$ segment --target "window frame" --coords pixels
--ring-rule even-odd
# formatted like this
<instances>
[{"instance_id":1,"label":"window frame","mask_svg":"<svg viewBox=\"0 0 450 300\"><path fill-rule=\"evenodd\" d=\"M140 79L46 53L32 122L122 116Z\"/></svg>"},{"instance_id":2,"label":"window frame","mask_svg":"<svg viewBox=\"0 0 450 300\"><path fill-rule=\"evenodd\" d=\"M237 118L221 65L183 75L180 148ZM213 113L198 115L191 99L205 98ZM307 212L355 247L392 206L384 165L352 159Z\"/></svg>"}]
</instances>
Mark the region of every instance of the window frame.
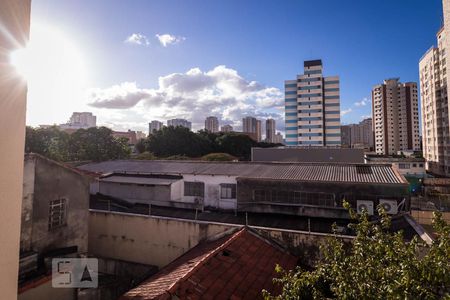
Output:
<instances>
[{"instance_id":1,"label":"window frame","mask_svg":"<svg viewBox=\"0 0 450 300\"><path fill-rule=\"evenodd\" d=\"M237 195L237 184L229 183L223 183L225 184L220 184L220 199L236 199ZM224 191L230 191L228 192L230 193L226 192L226 195L224 195Z\"/></svg>"},{"instance_id":2,"label":"window frame","mask_svg":"<svg viewBox=\"0 0 450 300\"><path fill-rule=\"evenodd\" d=\"M204 198L205 190L205 186L204 182L198 181L184 181L184 196L189 197L200 197Z\"/></svg>"},{"instance_id":3,"label":"window frame","mask_svg":"<svg viewBox=\"0 0 450 300\"><path fill-rule=\"evenodd\" d=\"M48 225L48 229L49 231L66 226L67 224L67 208L68 202L66 198L59 198L54 200L50 200L48 206L49 206Z\"/></svg>"}]
</instances>

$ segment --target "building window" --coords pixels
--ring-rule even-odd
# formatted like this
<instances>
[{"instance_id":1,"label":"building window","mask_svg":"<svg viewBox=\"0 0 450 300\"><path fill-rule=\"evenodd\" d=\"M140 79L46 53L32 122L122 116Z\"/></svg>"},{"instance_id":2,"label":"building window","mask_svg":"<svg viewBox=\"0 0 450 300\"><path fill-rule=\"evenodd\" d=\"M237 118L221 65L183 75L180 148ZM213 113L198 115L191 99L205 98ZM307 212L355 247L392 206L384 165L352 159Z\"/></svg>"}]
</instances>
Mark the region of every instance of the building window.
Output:
<instances>
[{"instance_id":1,"label":"building window","mask_svg":"<svg viewBox=\"0 0 450 300\"><path fill-rule=\"evenodd\" d=\"M222 184L220 185L221 191L221 199L236 199L236 184Z\"/></svg>"},{"instance_id":2,"label":"building window","mask_svg":"<svg viewBox=\"0 0 450 300\"><path fill-rule=\"evenodd\" d=\"M410 169L410 164L408 163L399 163L399 169Z\"/></svg>"},{"instance_id":3,"label":"building window","mask_svg":"<svg viewBox=\"0 0 450 300\"><path fill-rule=\"evenodd\" d=\"M184 182L184 194L185 196L189 196L204 197L204 183L202 182Z\"/></svg>"},{"instance_id":4,"label":"building window","mask_svg":"<svg viewBox=\"0 0 450 300\"><path fill-rule=\"evenodd\" d=\"M62 198L62 199L53 200L49 202L49 217L48 228L49 230L60 227L66 225L66 214L67 216L66 209L67 203L66 199Z\"/></svg>"}]
</instances>

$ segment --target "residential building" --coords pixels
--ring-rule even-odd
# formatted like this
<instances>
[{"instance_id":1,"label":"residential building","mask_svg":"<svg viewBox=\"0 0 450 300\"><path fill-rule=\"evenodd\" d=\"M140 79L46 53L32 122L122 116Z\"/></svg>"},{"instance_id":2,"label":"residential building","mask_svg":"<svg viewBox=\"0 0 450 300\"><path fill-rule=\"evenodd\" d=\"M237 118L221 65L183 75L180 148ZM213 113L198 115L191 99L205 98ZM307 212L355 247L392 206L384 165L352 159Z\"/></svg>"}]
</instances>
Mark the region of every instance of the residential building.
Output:
<instances>
[{"instance_id":1,"label":"residential building","mask_svg":"<svg viewBox=\"0 0 450 300\"><path fill-rule=\"evenodd\" d=\"M131 145L136 145L136 144L138 140L136 135L136 131L135 131L128 129L128 131L114 131L112 132L112 136L116 138L126 138L128 141L128 145L133 146Z\"/></svg>"},{"instance_id":2,"label":"residential building","mask_svg":"<svg viewBox=\"0 0 450 300\"><path fill-rule=\"evenodd\" d=\"M277 122L273 119L270 119L270 118L266 120L266 142L270 143L274 143L275 141L276 123Z\"/></svg>"},{"instance_id":3,"label":"residential building","mask_svg":"<svg viewBox=\"0 0 450 300\"><path fill-rule=\"evenodd\" d=\"M91 178L79 170L71 168L37 154L26 154L24 162L23 192L20 239L19 291L19 299L44 299L75 299L76 289L72 288L62 289L51 289L51 279L46 276L51 270L51 259L56 256L61 258L68 257L79 257L88 253L88 237L89 201L90 195L89 191ZM17 277L17 271L13 273Z\"/></svg>"},{"instance_id":4,"label":"residential building","mask_svg":"<svg viewBox=\"0 0 450 300\"><path fill-rule=\"evenodd\" d=\"M224 132L233 132L233 127L230 125L229 124L221 126L221 130L219 131Z\"/></svg>"},{"instance_id":5,"label":"residential building","mask_svg":"<svg viewBox=\"0 0 450 300\"><path fill-rule=\"evenodd\" d=\"M348 125L342 125L341 128L341 139L342 147L345 148L351 148L352 146L352 124Z\"/></svg>"},{"instance_id":6,"label":"residential building","mask_svg":"<svg viewBox=\"0 0 450 300\"><path fill-rule=\"evenodd\" d=\"M372 90L372 113L375 150L377 154L384 154L389 155L397 153L397 151L410 150L420 150L419 129L418 104L417 84L413 82L401 83L398 78L386 79L382 84L374 86Z\"/></svg>"},{"instance_id":7,"label":"residential building","mask_svg":"<svg viewBox=\"0 0 450 300\"><path fill-rule=\"evenodd\" d=\"M205 130L209 132L214 133L219 132L219 122L216 116L210 116L206 118L205 123Z\"/></svg>"},{"instance_id":8,"label":"residential building","mask_svg":"<svg viewBox=\"0 0 450 300\"><path fill-rule=\"evenodd\" d=\"M342 146L348 148L360 148L369 150L373 150L373 132L372 119L368 118L362 121L358 124L353 124L345 125L341 126L341 130Z\"/></svg>"},{"instance_id":9,"label":"residential building","mask_svg":"<svg viewBox=\"0 0 450 300\"><path fill-rule=\"evenodd\" d=\"M297 79L285 81L285 114L286 146L341 146L340 117L340 97L339 76L323 77L323 68L321 60L304 61L304 75L297 75Z\"/></svg>"},{"instance_id":10,"label":"residential building","mask_svg":"<svg viewBox=\"0 0 450 300\"><path fill-rule=\"evenodd\" d=\"M158 131L162 129L163 125L163 123L159 121L155 120L152 120L149 124L149 134L153 134L156 131Z\"/></svg>"},{"instance_id":11,"label":"residential building","mask_svg":"<svg viewBox=\"0 0 450 300\"><path fill-rule=\"evenodd\" d=\"M373 165L330 162L322 163L264 162L210 162L188 161L128 161L118 160L82 165L79 169L103 175L91 190L92 195L103 195L113 199L122 199L122 208L126 203L133 204L153 205L164 207L204 210L221 210L230 211L280 214L302 216L345 219L349 218L347 210L341 206L344 198L356 209L360 200L370 201L374 208L382 199L401 205L401 209L409 209L408 181L389 165Z\"/></svg>"},{"instance_id":12,"label":"residential building","mask_svg":"<svg viewBox=\"0 0 450 300\"><path fill-rule=\"evenodd\" d=\"M251 150L251 161L260 162L288 162L311 163L364 163L364 149L334 148L325 148L285 147L261 148L253 147Z\"/></svg>"},{"instance_id":13,"label":"residential building","mask_svg":"<svg viewBox=\"0 0 450 300\"><path fill-rule=\"evenodd\" d=\"M285 270L292 270L296 267L298 258L291 254L285 249L280 246L279 242L273 241L269 238L250 228L245 227L208 238L171 263L156 274L122 296L122 300L143 299L153 299L157 300L170 299L189 299L193 298L212 299L262 299L261 291L266 290L273 293L277 290L273 280L274 269L278 264Z\"/></svg>"},{"instance_id":14,"label":"residential building","mask_svg":"<svg viewBox=\"0 0 450 300\"><path fill-rule=\"evenodd\" d=\"M167 126L178 127L178 126L187 128L191 130L192 126L192 123L184 119L172 119L167 121Z\"/></svg>"},{"instance_id":15,"label":"residential building","mask_svg":"<svg viewBox=\"0 0 450 300\"><path fill-rule=\"evenodd\" d=\"M147 136L144 132L140 131L136 131L136 138L139 142L140 139L145 139Z\"/></svg>"},{"instance_id":16,"label":"residential building","mask_svg":"<svg viewBox=\"0 0 450 300\"><path fill-rule=\"evenodd\" d=\"M90 112L74 112L69 120L66 124L61 124L60 127L62 129L85 129L93 127L96 127L96 116L95 116Z\"/></svg>"},{"instance_id":17,"label":"residential building","mask_svg":"<svg viewBox=\"0 0 450 300\"><path fill-rule=\"evenodd\" d=\"M443 26L437 33L437 47L433 46L424 54L419 63L421 105L423 154L427 162L427 170L437 175L450 176L450 101L447 88L450 84L447 72L450 68L449 61L447 58L447 54L450 49L450 0L443 0L444 21Z\"/></svg>"},{"instance_id":18,"label":"residential building","mask_svg":"<svg viewBox=\"0 0 450 300\"><path fill-rule=\"evenodd\" d=\"M283 136L280 132L276 132L278 133L274 136L274 140L273 143L282 144L284 144L283 137Z\"/></svg>"},{"instance_id":19,"label":"residential building","mask_svg":"<svg viewBox=\"0 0 450 300\"><path fill-rule=\"evenodd\" d=\"M377 164L384 163L388 163L392 165L398 172L407 178L411 177L418 178L426 178L425 160L424 158L408 157L398 157L388 156L372 155L366 154L364 159L366 163L373 163Z\"/></svg>"},{"instance_id":20,"label":"residential building","mask_svg":"<svg viewBox=\"0 0 450 300\"><path fill-rule=\"evenodd\" d=\"M261 121L256 119L256 118L248 116L242 119L243 129L243 133L247 134L248 135L253 139L258 142L262 141L261 140Z\"/></svg>"},{"instance_id":21,"label":"residential building","mask_svg":"<svg viewBox=\"0 0 450 300\"><path fill-rule=\"evenodd\" d=\"M0 5L0 18L1 22L0 39L1 48L0 53L0 129L0 165L3 171L0 175L0 202L2 206L0 213L0 239L1 243L0 250L0 288L3 299L17 299L17 272L19 264L19 249L21 202L23 175L23 159L25 139L25 129L27 94L27 88L26 81L19 74L11 62L10 56L13 52L25 47L29 36L31 0L1 0Z\"/></svg>"}]
</instances>

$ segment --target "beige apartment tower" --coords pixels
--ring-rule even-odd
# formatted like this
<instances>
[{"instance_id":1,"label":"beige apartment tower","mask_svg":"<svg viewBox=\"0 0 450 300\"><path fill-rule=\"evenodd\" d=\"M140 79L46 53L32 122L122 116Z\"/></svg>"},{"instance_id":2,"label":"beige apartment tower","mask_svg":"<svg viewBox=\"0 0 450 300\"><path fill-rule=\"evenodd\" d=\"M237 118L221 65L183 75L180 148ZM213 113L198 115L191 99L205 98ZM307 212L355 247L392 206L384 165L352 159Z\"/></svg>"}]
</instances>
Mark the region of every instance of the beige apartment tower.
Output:
<instances>
[{"instance_id":1,"label":"beige apartment tower","mask_svg":"<svg viewBox=\"0 0 450 300\"><path fill-rule=\"evenodd\" d=\"M262 141L261 140L261 121L253 117L249 117L242 118L243 129L243 133L247 134L249 136L254 140L258 142Z\"/></svg>"},{"instance_id":2,"label":"beige apartment tower","mask_svg":"<svg viewBox=\"0 0 450 300\"><path fill-rule=\"evenodd\" d=\"M423 153L426 160L427 170L438 175L450 176L450 121L449 110L450 106L447 89L450 83L447 74L450 66L447 57L447 53L450 48L450 0L443 0L444 20L444 26L437 32L437 47L432 47L424 54L419 63L420 88L421 100L422 128Z\"/></svg>"},{"instance_id":3,"label":"beige apartment tower","mask_svg":"<svg viewBox=\"0 0 450 300\"><path fill-rule=\"evenodd\" d=\"M266 142L271 143L275 143L276 124L276 121L273 119L267 119L266 122Z\"/></svg>"},{"instance_id":4,"label":"beige apartment tower","mask_svg":"<svg viewBox=\"0 0 450 300\"><path fill-rule=\"evenodd\" d=\"M205 130L209 132L214 133L219 132L219 122L217 117L213 116L210 116L206 118L205 123Z\"/></svg>"},{"instance_id":5,"label":"beige apartment tower","mask_svg":"<svg viewBox=\"0 0 450 300\"><path fill-rule=\"evenodd\" d=\"M384 80L383 84L376 85L372 90L372 107L374 139L375 150L377 154L392 155L402 151L411 150L417 151L420 150L419 124L418 111L418 101L417 84L413 82L401 83L398 78Z\"/></svg>"}]
</instances>

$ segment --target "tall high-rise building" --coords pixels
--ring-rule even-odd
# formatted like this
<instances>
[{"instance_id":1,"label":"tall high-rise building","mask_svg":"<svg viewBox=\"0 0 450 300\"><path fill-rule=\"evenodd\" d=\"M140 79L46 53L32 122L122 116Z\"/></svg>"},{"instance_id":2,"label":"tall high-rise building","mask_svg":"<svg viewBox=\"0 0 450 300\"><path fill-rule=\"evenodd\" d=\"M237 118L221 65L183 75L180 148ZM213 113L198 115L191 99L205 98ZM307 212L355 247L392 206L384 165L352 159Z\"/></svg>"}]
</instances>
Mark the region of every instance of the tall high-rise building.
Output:
<instances>
[{"instance_id":1,"label":"tall high-rise building","mask_svg":"<svg viewBox=\"0 0 450 300\"><path fill-rule=\"evenodd\" d=\"M352 133L351 135L352 129L352 124L349 125L342 125L341 128L341 143L342 147L347 148L351 148L352 146Z\"/></svg>"},{"instance_id":2,"label":"tall high-rise building","mask_svg":"<svg viewBox=\"0 0 450 300\"><path fill-rule=\"evenodd\" d=\"M219 131L224 132L233 132L233 127L230 125L229 124L221 126L221 130Z\"/></svg>"},{"instance_id":3,"label":"tall high-rise building","mask_svg":"<svg viewBox=\"0 0 450 300\"><path fill-rule=\"evenodd\" d=\"M163 123L157 120L152 120L149 124L149 134L153 134L153 133L162 129L163 125Z\"/></svg>"},{"instance_id":4,"label":"tall high-rise building","mask_svg":"<svg viewBox=\"0 0 450 300\"><path fill-rule=\"evenodd\" d=\"M432 47L424 54L419 63L421 105L422 123L422 144L424 157L426 161L427 170L433 173L440 175L450 176L450 101L447 88L450 84L447 72L450 68L450 62L446 54L450 49L450 0L443 0L444 20L444 26L437 32L437 47Z\"/></svg>"},{"instance_id":5,"label":"tall high-rise building","mask_svg":"<svg viewBox=\"0 0 450 300\"><path fill-rule=\"evenodd\" d=\"M297 79L285 81L285 127L286 133L285 140L287 146L341 146L340 118L340 99L339 76L323 77L323 68L321 60L304 61L304 75L297 75Z\"/></svg>"},{"instance_id":6,"label":"tall high-rise building","mask_svg":"<svg viewBox=\"0 0 450 300\"><path fill-rule=\"evenodd\" d=\"M246 117L242 119L243 127L243 133L245 133L251 137L253 139L258 142L262 141L261 140L261 121L253 117Z\"/></svg>"},{"instance_id":7,"label":"tall high-rise building","mask_svg":"<svg viewBox=\"0 0 450 300\"><path fill-rule=\"evenodd\" d=\"M66 124L62 124L61 123L60 128L65 129L85 129L93 127L96 127L96 116L95 116L90 112L73 112L73 113L69 120Z\"/></svg>"},{"instance_id":8,"label":"tall high-rise building","mask_svg":"<svg viewBox=\"0 0 450 300\"><path fill-rule=\"evenodd\" d=\"M341 126L341 132L342 146L348 148L357 148L372 149L374 144L373 139L372 118L367 118L362 121L358 124L354 124L344 125Z\"/></svg>"},{"instance_id":9,"label":"tall high-rise building","mask_svg":"<svg viewBox=\"0 0 450 300\"><path fill-rule=\"evenodd\" d=\"M213 116L210 116L206 118L205 123L205 130L210 132L215 133L219 131L219 122L217 117Z\"/></svg>"},{"instance_id":10,"label":"tall high-rise building","mask_svg":"<svg viewBox=\"0 0 450 300\"><path fill-rule=\"evenodd\" d=\"M276 125L276 121L273 119L267 119L266 122L266 141L270 143L274 143L275 141Z\"/></svg>"},{"instance_id":11,"label":"tall high-rise building","mask_svg":"<svg viewBox=\"0 0 450 300\"><path fill-rule=\"evenodd\" d=\"M372 90L372 107L374 139L376 153L389 155L396 154L400 151L411 150L420 150L419 131L418 105L417 84L413 82L401 83L398 78L384 80L383 84L376 85Z\"/></svg>"},{"instance_id":12,"label":"tall high-rise building","mask_svg":"<svg viewBox=\"0 0 450 300\"><path fill-rule=\"evenodd\" d=\"M192 125L192 123L184 119L170 119L172 120L167 120L167 126L171 126L176 127L180 126L183 127L190 129L191 129Z\"/></svg>"}]
</instances>

